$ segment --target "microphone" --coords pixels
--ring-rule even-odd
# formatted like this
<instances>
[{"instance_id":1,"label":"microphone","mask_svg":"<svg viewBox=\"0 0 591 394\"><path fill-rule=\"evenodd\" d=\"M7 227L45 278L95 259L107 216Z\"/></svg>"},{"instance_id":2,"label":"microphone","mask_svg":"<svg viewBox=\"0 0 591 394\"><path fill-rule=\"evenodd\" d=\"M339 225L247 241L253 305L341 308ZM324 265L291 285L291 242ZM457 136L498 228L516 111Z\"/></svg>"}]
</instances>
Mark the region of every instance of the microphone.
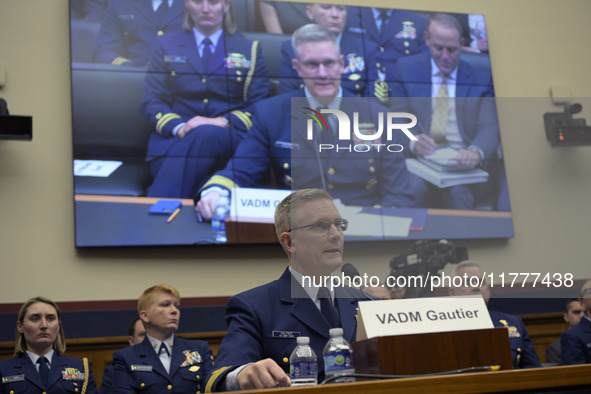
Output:
<instances>
[{"instance_id":1,"label":"microphone","mask_svg":"<svg viewBox=\"0 0 591 394\"><path fill-rule=\"evenodd\" d=\"M361 277L360 273L359 272L353 265L349 263L345 263L342 267L341 269L343 276L348 278L352 280L357 277Z\"/></svg>"},{"instance_id":2,"label":"microphone","mask_svg":"<svg viewBox=\"0 0 591 394\"><path fill-rule=\"evenodd\" d=\"M315 151L317 164L321 180L323 190L327 191L327 186L322 163L319 152L319 147L317 141L317 133L313 133L313 147Z\"/></svg>"},{"instance_id":3,"label":"microphone","mask_svg":"<svg viewBox=\"0 0 591 394\"><path fill-rule=\"evenodd\" d=\"M361 278L361 274L359 272L353 265L349 263L345 263L341 268L341 270L343 277L347 278L351 281L352 281L356 278ZM359 287L358 290L360 290L363 295L369 300L377 300L377 298L375 298L367 293L363 290L363 287Z\"/></svg>"},{"instance_id":4,"label":"microphone","mask_svg":"<svg viewBox=\"0 0 591 394\"><path fill-rule=\"evenodd\" d=\"M6 100L0 98L0 115L3 116L9 116L9 113Z\"/></svg>"}]
</instances>

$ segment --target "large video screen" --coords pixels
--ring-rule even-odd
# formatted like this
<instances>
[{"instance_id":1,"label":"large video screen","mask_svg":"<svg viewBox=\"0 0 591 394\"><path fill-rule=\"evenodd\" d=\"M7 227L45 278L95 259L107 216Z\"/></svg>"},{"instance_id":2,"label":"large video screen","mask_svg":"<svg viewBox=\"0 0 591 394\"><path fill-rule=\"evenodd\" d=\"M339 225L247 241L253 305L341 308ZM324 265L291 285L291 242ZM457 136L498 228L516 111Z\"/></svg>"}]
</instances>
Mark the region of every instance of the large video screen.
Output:
<instances>
[{"instance_id":1,"label":"large video screen","mask_svg":"<svg viewBox=\"0 0 591 394\"><path fill-rule=\"evenodd\" d=\"M77 247L274 243L273 215L276 204L292 190L313 187L327 190L350 225L344 237L349 241L498 238L514 236L497 114L484 15L294 2L249 0L70 1L74 198Z\"/></svg>"}]
</instances>

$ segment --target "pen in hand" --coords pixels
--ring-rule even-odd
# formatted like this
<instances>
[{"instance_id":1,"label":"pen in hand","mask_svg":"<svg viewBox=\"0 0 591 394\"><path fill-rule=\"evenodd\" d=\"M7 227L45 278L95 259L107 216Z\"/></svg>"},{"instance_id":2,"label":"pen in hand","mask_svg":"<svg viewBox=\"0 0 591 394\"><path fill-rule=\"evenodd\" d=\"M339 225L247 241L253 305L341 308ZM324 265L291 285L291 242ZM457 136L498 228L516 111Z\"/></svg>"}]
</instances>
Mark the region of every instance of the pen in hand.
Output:
<instances>
[{"instance_id":1,"label":"pen in hand","mask_svg":"<svg viewBox=\"0 0 591 394\"><path fill-rule=\"evenodd\" d=\"M167 219L166 222L169 223L173 221L176 216L180 213L181 209L179 206Z\"/></svg>"}]
</instances>

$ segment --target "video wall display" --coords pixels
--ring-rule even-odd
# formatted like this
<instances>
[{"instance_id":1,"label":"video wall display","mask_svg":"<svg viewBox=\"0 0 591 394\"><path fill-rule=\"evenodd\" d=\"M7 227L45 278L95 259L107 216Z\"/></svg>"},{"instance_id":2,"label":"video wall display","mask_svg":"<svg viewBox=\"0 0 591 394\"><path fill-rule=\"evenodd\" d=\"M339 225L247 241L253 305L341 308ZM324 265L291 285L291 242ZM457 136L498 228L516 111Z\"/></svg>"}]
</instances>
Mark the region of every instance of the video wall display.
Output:
<instances>
[{"instance_id":1,"label":"video wall display","mask_svg":"<svg viewBox=\"0 0 591 394\"><path fill-rule=\"evenodd\" d=\"M496 238L513 237L513 227L497 115L484 14L444 13L329 4L247 0L192 0L144 1L70 0L74 198L77 247L275 243L272 222L275 205L293 189L313 187L327 189L350 226L344 236L349 241Z\"/></svg>"}]
</instances>

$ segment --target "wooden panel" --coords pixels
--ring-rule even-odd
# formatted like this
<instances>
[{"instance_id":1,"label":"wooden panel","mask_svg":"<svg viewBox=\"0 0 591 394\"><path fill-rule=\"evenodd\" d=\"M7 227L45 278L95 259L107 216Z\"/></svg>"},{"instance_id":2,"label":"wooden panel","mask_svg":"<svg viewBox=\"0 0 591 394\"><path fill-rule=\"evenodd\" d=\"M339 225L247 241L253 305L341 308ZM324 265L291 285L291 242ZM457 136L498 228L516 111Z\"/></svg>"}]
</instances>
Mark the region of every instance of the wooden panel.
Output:
<instances>
[{"instance_id":1,"label":"wooden panel","mask_svg":"<svg viewBox=\"0 0 591 394\"><path fill-rule=\"evenodd\" d=\"M529 335L533 342L537 353L542 364L546 361L545 352L547 345L559 338L562 332L568 329L568 324L564 321L562 312L555 313L537 314L520 315L525 325Z\"/></svg>"},{"instance_id":2,"label":"wooden panel","mask_svg":"<svg viewBox=\"0 0 591 394\"><path fill-rule=\"evenodd\" d=\"M229 244L230 243L278 243L274 225L273 223L262 223L238 221L226 220L226 233Z\"/></svg>"},{"instance_id":3,"label":"wooden panel","mask_svg":"<svg viewBox=\"0 0 591 394\"><path fill-rule=\"evenodd\" d=\"M506 329L502 328L489 329L431 333L377 337L353 343L355 364L357 372L365 373L395 375L412 375L442 372L474 367L487 367L500 366L504 370L513 369L509 341Z\"/></svg>"}]
</instances>

